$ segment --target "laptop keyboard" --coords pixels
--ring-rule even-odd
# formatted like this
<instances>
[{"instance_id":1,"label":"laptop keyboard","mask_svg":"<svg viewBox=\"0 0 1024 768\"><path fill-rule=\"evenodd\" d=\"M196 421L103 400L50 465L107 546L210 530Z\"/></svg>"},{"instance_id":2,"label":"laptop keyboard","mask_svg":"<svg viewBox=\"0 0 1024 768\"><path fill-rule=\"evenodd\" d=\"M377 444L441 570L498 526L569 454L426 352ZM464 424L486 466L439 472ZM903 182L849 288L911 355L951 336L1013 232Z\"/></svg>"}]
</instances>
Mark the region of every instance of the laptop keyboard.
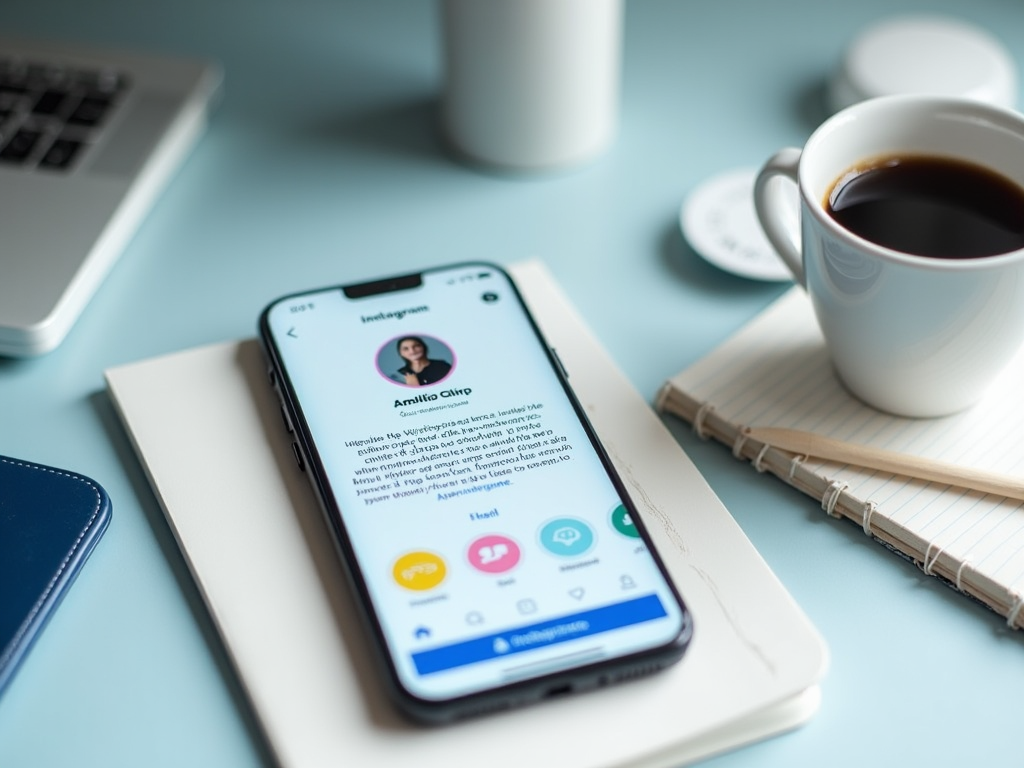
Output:
<instances>
[{"instance_id":1,"label":"laptop keyboard","mask_svg":"<svg viewBox=\"0 0 1024 768\"><path fill-rule=\"evenodd\" d=\"M129 86L129 80L124 74L104 69L86 69L4 57L0 54L0 165L59 172L71 170L89 144L94 144Z\"/></svg>"}]
</instances>

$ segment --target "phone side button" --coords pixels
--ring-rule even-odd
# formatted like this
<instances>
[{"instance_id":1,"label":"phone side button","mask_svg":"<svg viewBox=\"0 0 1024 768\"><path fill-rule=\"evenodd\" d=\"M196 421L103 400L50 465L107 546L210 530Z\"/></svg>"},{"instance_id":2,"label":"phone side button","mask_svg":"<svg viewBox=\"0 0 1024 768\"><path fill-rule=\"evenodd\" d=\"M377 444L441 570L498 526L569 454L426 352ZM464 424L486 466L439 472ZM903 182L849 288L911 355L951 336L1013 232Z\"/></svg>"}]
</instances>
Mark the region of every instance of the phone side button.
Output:
<instances>
[{"instance_id":1,"label":"phone side button","mask_svg":"<svg viewBox=\"0 0 1024 768\"><path fill-rule=\"evenodd\" d=\"M292 450L298 466L304 472L306 469L305 461L303 459L301 450L297 442L292 442Z\"/></svg>"},{"instance_id":2,"label":"phone side button","mask_svg":"<svg viewBox=\"0 0 1024 768\"><path fill-rule=\"evenodd\" d=\"M280 404L280 409L283 421L286 428L289 433L293 433L294 429L290 418L288 414L286 409L283 404Z\"/></svg>"},{"instance_id":3,"label":"phone side button","mask_svg":"<svg viewBox=\"0 0 1024 768\"><path fill-rule=\"evenodd\" d=\"M561 372L565 379L569 379L569 374L567 370L561 360L558 354L556 349L553 347L549 347L550 350L554 358L558 365Z\"/></svg>"}]
</instances>

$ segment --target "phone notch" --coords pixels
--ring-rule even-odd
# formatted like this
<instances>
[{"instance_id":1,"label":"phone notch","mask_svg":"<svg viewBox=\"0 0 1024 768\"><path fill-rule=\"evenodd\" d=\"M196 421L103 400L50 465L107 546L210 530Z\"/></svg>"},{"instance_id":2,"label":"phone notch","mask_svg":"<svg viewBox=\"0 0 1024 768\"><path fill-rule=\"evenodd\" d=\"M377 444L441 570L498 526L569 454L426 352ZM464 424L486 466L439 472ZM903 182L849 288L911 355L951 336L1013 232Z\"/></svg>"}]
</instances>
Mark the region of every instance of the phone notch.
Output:
<instances>
[{"instance_id":1,"label":"phone notch","mask_svg":"<svg viewBox=\"0 0 1024 768\"><path fill-rule=\"evenodd\" d=\"M342 287L345 296L350 299L356 299L379 294L395 292L421 287L423 280L421 272L413 274L395 277Z\"/></svg>"}]
</instances>

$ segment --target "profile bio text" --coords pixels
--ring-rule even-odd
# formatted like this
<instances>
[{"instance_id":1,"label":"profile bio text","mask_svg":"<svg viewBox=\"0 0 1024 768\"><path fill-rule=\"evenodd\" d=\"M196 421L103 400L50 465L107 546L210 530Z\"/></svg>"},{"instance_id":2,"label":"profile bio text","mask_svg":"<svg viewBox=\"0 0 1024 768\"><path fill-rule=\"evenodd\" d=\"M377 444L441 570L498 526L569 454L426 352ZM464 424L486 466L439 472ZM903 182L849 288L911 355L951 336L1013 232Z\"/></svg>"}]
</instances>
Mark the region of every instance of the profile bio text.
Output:
<instances>
[{"instance_id":1,"label":"profile bio text","mask_svg":"<svg viewBox=\"0 0 1024 768\"><path fill-rule=\"evenodd\" d=\"M345 447L355 453L357 466L350 479L357 495L368 506L391 500L432 494L440 501L489 492L512 485L523 473L540 471L571 460L574 448L568 437L546 426L542 404L529 403L491 413L484 413L391 431L345 442Z\"/></svg>"}]
</instances>

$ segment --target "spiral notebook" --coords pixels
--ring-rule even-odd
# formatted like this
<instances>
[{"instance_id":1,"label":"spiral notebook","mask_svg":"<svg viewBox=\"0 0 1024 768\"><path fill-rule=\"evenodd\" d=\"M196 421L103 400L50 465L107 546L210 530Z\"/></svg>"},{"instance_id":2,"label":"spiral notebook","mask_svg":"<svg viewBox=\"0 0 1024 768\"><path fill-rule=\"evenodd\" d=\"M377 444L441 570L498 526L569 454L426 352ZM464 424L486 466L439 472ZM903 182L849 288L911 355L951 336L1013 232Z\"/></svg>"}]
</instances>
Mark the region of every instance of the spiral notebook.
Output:
<instances>
[{"instance_id":1,"label":"spiral notebook","mask_svg":"<svg viewBox=\"0 0 1024 768\"><path fill-rule=\"evenodd\" d=\"M688 421L700 436L718 440L760 472L769 473L821 502L824 512L859 524L866 534L918 564L921 569L1004 616L1010 628L1024 628L1024 502L945 485L792 454L746 436L748 427L788 427L864 445L1011 475L1024 476L1024 404L1019 393L1024 376L1024 349L974 408L952 416L934 419L907 419L884 414L858 401L841 386L833 371L809 300L801 288L792 288L712 352L665 383L658 396L657 409Z\"/></svg>"}]
</instances>

